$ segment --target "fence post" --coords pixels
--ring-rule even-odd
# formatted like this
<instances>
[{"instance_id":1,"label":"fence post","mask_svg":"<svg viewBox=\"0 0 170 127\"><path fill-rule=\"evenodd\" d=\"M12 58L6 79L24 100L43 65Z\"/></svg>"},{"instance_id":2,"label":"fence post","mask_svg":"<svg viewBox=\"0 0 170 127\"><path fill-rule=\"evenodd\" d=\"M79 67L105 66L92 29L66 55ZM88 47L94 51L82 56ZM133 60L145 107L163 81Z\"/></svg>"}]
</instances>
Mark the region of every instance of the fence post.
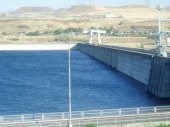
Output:
<instances>
[{"instance_id":1,"label":"fence post","mask_svg":"<svg viewBox=\"0 0 170 127\"><path fill-rule=\"evenodd\" d=\"M0 116L0 121L3 121L3 116Z\"/></svg>"},{"instance_id":2,"label":"fence post","mask_svg":"<svg viewBox=\"0 0 170 127\"><path fill-rule=\"evenodd\" d=\"M24 121L24 115L21 115L21 121Z\"/></svg>"},{"instance_id":3,"label":"fence post","mask_svg":"<svg viewBox=\"0 0 170 127\"><path fill-rule=\"evenodd\" d=\"M61 115L63 120L65 116L63 112Z\"/></svg>"},{"instance_id":4,"label":"fence post","mask_svg":"<svg viewBox=\"0 0 170 127\"><path fill-rule=\"evenodd\" d=\"M98 117L97 119L97 127L98 127Z\"/></svg>"},{"instance_id":5,"label":"fence post","mask_svg":"<svg viewBox=\"0 0 170 127\"><path fill-rule=\"evenodd\" d=\"M84 111L81 111L81 117L84 118Z\"/></svg>"},{"instance_id":6,"label":"fence post","mask_svg":"<svg viewBox=\"0 0 170 127\"><path fill-rule=\"evenodd\" d=\"M0 121L3 121L3 116L0 116Z\"/></svg>"},{"instance_id":7,"label":"fence post","mask_svg":"<svg viewBox=\"0 0 170 127\"><path fill-rule=\"evenodd\" d=\"M115 119L115 127L116 127L116 117Z\"/></svg>"},{"instance_id":8,"label":"fence post","mask_svg":"<svg viewBox=\"0 0 170 127\"><path fill-rule=\"evenodd\" d=\"M100 116L103 116L103 110L100 111Z\"/></svg>"},{"instance_id":9,"label":"fence post","mask_svg":"<svg viewBox=\"0 0 170 127\"><path fill-rule=\"evenodd\" d=\"M151 122L151 117L149 117L149 125Z\"/></svg>"},{"instance_id":10,"label":"fence post","mask_svg":"<svg viewBox=\"0 0 170 127\"><path fill-rule=\"evenodd\" d=\"M42 121L44 121L44 112L42 115Z\"/></svg>"},{"instance_id":11,"label":"fence post","mask_svg":"<svg viewBox=\"0 0 170 127\"><path fill-rule=\"evenodd\" d=\"M157 107L154 107L154 111L156 114L157 110Z\"/></svg>"},{"instance_id":12,"label":"fence post","mask_svg":"<svg viewBox=\"0 0 170 127\"><path fill-rule=\"evenodd\" d=\"M119 116L122 115L122 111L123 110L119 109Z\"/></svg>"},{"instance_id":13,"label":"fence post","mask_svg":"<svg viewBox=\"0 0 170 127\"><path fill-rule=\"evenodd\" d=\"M135 121L133 116L132 119L132 124L136 123L133 121Z\"/></svg>"},{"instance_id":14,"label":"fence post","mask_svg":"<svg viewBox=\"0 0 170 127\"><path fill-rule=\"evenodd\" d=\"M139 114L139 110L141 109L137 108L137 114Z\"/></svg>"},{"instance_id":15,"label":"fence post","mask_svg":"<svg viewBox=\"0 0 170 127\"><path fill-rule=\"evenodd\" d=\"M79 127L80 127L80 119L79 121Z\"/></svg>"}]
</instances>

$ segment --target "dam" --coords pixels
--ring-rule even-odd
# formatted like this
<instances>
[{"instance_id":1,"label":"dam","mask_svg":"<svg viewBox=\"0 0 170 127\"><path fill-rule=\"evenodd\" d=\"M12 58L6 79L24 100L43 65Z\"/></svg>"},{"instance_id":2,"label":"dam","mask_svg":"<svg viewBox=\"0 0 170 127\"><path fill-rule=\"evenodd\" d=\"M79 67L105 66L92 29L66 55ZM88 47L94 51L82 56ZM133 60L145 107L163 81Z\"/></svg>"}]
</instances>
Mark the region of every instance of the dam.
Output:
<instances>
[{"instance_id":1,"label":"dam","mask_svg":"<svg viewBox=\"0 0 170 127\"><path fill-rule=\"evenodd\" d=\"M137 51L124 50L120 49L105 47L92 45L84 44L78 44L78 49L83 52L91 56L116 69L134 79L142 83L146 86L147 91L153 94L159 98L166 98L170 97L170 58L160 57L153 54L137 52Z\"/></svg>"}]
</instances>

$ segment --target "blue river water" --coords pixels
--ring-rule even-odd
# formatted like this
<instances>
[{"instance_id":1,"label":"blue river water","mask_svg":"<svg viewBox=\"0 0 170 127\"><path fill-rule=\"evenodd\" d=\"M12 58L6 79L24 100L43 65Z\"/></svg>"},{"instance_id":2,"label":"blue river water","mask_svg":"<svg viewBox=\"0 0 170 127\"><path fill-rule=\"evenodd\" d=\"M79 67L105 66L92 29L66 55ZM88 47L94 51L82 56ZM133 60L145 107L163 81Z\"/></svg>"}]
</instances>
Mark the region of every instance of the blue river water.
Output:
<instances>
[{"instance_id":1,"label":"blue river water","mask_svg":"<svg viewBox=\"0 0 170 127\"><path fill-rule=\"evenodd\" d=\"M68 51L4 51L0 53L0 115L14 114L18 114L52 112L61 112L68 111ZM136 107L151 106L162 105L166 105L170 104L170 100L161 100L146 92L146 91L142 84L132 79L118 71L113 69L102 63L78 51L71 51L71 60L72 94L72 109L77 111L78 110L110 109L115 108Z\"/></svg>"}]
</instances>

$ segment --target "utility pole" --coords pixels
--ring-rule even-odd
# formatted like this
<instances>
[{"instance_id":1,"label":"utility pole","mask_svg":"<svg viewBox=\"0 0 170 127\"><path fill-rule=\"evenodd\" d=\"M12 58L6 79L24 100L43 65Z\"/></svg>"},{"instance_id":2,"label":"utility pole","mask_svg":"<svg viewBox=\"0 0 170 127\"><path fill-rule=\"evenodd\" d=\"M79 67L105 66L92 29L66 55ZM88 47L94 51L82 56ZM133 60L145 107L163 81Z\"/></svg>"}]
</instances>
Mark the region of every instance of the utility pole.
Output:
<instances>
[{"instance_id":1,"label":"utility pole","mask_svg":"<svg viewBox=\"0 0 170 127\"><path fill-rule=\"evenodd\" d=\"M69 84L69 127L72 127L72 123L71 118L72 120L72 114L71 116L72 112L72 100L71 95L72 97L71 92L71 56L70 52L71 48L70 50L70 46L68 43L69 47L68 51L69 49L68 54L68 69L69 75L68 73L69 82L68 80Z\"/></svg>"},{"instance_id":2,"label":"utility pole","mask_svg":"<svg viewBox=\"0 0 170 127\"><path fill-rule=\"evenodd\" d=\"M157 6L158 12L158 30L157 43L158 55L163 57L167 57L167 53L165 52L162 40L164 40L162 38L164 34L163 35L164 31L161 30L161 25L162 21L161 16L161 10L162 10L160 6L158 8Z\"/></svg>"}]
</instances>

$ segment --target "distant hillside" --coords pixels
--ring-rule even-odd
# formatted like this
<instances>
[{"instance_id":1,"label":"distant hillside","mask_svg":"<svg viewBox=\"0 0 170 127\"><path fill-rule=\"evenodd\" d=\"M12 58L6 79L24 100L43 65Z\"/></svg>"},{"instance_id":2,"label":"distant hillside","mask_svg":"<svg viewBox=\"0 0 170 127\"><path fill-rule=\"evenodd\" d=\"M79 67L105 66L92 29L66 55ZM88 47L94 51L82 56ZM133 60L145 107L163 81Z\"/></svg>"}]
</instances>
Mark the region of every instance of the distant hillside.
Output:
<instances>
[{"instance_id":1,"label":"distant hillside","mask_svg":"<svg viewBox=\"0 0 170 127\"><path fill-rule=\"evenodd\" d=\"M102 7L91 5L75 5L69 8L54 9L50 7L22 7L11 13L35 13L50 12L63 13L67 14L67 13L71 14L69 13L76 14L86 13L93 12L91 13L96 12L108 12L112 13L113 10L114 12L114 10L119 8L120 9L148 9L151 7L144 5L129 5L116 8L117 7ZM169 9L169 7L166 8Z\"/></svg>"},{"instance_id":2,"label":"distant hillside","mask_svg":"<svg viewBox=\"0 0 170 127\"><path fill-rule=\"evenodd\" d=\"M92 12L97 11L98 11L102 9L104 9L104 8L91 5L77 5L73 6L66 10L69 12L76 13Z\"/></svg>"},{"instance_id":3,"label":"distant hillside","mask_svg":"<svg viewBox=\"0 0 170 127\"><path fill-rule=\"evenodd\" d=\"M122 6L119 8L151 8L149 6L145 5L133 4L131 5Z\"/></svg>"},{"instance_id":4,"label":"distant hillside","mask_svg":"<svg viewBox=\"0 0 170 127\"><path fill-rule=\"evenodd\" d=\"M54 12L55 10L55 9L48 7L22 7L18 9L14 12L17 13L33 13L46 12Z\"/></svg>"}]
</instances>

